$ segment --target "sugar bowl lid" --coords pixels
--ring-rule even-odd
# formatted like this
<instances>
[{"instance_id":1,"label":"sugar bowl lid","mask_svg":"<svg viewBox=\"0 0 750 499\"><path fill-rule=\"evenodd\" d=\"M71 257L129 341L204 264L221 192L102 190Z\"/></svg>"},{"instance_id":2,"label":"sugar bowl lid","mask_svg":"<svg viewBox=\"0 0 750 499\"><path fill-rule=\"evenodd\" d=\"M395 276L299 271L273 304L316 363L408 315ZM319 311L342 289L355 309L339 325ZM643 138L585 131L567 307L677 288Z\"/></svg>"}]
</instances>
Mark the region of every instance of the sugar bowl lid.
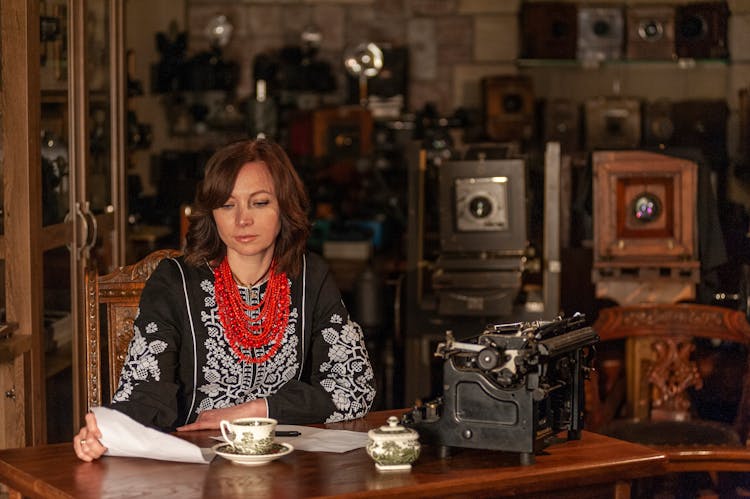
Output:
<instances>
[{"instance_id":1,"label":"sugar bowl lid","mask_svg":"<svg viewBox=\"0 0 750 499\"><path fill-rule=\"evenodd\" d=\"M368 435L369 438L374 441L408 441L417 440L419 435L415 430L400 425L398 418L394 416L390 416L387 420L387 424L375 429L369 430Z\"/></svg>"}]
</instances>

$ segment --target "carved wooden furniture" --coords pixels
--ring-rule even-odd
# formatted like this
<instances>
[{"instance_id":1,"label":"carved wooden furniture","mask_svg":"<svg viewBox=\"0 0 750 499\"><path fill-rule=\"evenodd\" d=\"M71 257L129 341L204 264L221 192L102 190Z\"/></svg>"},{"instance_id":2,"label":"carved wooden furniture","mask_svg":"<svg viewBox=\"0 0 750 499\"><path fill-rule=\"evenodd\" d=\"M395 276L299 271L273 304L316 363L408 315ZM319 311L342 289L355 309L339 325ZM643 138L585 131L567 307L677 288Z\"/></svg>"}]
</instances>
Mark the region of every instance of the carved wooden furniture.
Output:
<instances>
[{"instance_id":1,"label":"carved wooden furniture","mask_svg":"<svg viewBox=\"0 0 750 499\"><path fill-rule=\"evenodd\" d=\"M694 304L644 304L635 306L619 306L603 309L593 327L600 335L595 371L587 398L588 412L587 428L618 438L654 446L669 456L669 471L750 471L750 453L746 445L750 420L750 379L747 374L750 326L742 312L722 307ZM706 413L720 407L724 409L712 415Z\"/></svg>"},{"instance_id":2,"label":"carved wooden furniture","mask_svg":"<svg viewBox=\"0 0 750 499\"><path fill-rule=\"evenodd\" d=\"M167 249L153 252L137 263L123 267L107 275L99 276L95 268L87 272L84 285L86 299L85 326L85 348L86 362L85 366L87 407L97 406L109 401L117 386L119 375L126 357L129 343L133 335L133 321L138 308L140 297L146 281L162 259L179 255L180 251Z\"/></svg>"},{"instance_id":3,"label":"carved wooden furniture","mask_svg":"<svg viewBox=\"0 0 750 499\"><path fill-rule=\"evenodd\" d=\"M697 165L691 161L643 151L601 151L593 153L594 193L594 249L593 278L598 298L608 298L622 305L646 302L661 302L672 303L694 300L695 286L699 279L700 267L697 239Z\"/></svg>"}]
</instances>

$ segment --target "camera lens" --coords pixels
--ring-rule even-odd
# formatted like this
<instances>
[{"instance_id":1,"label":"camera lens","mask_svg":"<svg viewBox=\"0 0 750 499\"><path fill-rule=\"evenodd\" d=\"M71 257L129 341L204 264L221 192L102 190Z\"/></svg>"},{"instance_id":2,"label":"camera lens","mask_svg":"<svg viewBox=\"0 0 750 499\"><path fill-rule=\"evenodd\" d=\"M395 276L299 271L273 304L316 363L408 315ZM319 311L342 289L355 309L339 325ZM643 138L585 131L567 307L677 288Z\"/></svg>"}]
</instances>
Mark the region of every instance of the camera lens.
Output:
<instances>
[{"instance_id":1,"label":"camera lens","mask_svg":"<svg viewBox=\"0 0 750 499\"><path fill-rule=\"evenodd\" d=\"M649 193L643 193L636 196L632 204L633 210L633 215L636 220L643 223L648 223L657 219L661 214L661 203L657 196Z\"/></svg>"},{"instance_id":2,"label":"camera lens","mask_svg":"<svg viewBox=\"0 0 750 499\"><path fill-rule=\"evenodd\" d=\"M555 38L561 38L567 36L570 31L569 24L563 21L557 20L552 24L551 29L552 33Z\"/></svg>"},{"instance_id":3,"label":"camera lens","mask_svg":"<svg viewBox=\"0 0 750 499\"><path fill-rule=\"evenodd\" d=\"M504 111L510 113L516 113L520 112L523 106L523 100L521 96L517 94L509 94L505 96L504 95L502 103Z\"/></svg>"},{"instance_id":4,"label":"camera lens","mask_svg":"<svg viewBox=\"0 0 750 499\"><path fill-rule=\"evenodd\" d=\"M601 20L597 20L593 25L592 29L595 35L601 37L605 36L610 34L611 28L610 30L610 25L607 21Z\"/></svg>"},{"instance_id":5,"label":"camera lens","mask_svg":"<svg viewBox=\"0 0 750 499\"><path fill-rule=\"evenodd\" d=\"M476 218L485 218L489 216L492 212L492 201L488 197L484 196L477 196L470 200L468 207L470 214Z\"/></svg>"},{"instance_id":6,"label":"camera lens","mask_svg":"<svg viewBox=\"0 0 750 499\"><path fill-rule=\"evenodd\" d=\"M693 40L701 38L706 34L707 28L707 23L701 16L689 16L681 23L679 31L683 38Z\"/></svg>"},{"instance_id":7,"label":"camera lens","mask_svg":"<svg viewBox=\"0 0 750 499\"><path fill-rule=\"evenodd\" d=\"M641 23L638 28L638 33L641 39L651 41L655 41L661 38L663 34L663 28L660 22L651 20L646 22Z\"/></svg>"}]
</instances>

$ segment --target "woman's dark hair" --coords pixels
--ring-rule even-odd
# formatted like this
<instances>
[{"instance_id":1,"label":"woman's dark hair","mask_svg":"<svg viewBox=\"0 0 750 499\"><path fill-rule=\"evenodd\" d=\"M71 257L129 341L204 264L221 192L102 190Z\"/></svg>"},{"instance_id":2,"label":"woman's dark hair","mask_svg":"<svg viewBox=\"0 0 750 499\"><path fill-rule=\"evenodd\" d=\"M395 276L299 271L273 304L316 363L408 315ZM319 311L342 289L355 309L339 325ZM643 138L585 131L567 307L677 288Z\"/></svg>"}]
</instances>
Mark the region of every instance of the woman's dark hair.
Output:
<instances>
[{"instance_id":1,"label":"woman's dark hair","mask_svg":"<svg viewBox=\"0 0 750 499\"><path fill-rule=\"evenodd\" d=\"M226 246L220 237L212 212L224 204L231 195L238 173L246 163L261 162L266 165L273 180L275 192L279 204L281 229L276 241L274 255L278 271L295 277L301 270L301 261L310 232L310 225L308 217L309 200L303 184L283 148L273 142L264 139L240 141L230 144L217 151L207 162L204 178L198 186L189 220L190 224L186 236L185 261L196 266L208 261L215 266L226 253Z\"/></svg>"}]
</instances>

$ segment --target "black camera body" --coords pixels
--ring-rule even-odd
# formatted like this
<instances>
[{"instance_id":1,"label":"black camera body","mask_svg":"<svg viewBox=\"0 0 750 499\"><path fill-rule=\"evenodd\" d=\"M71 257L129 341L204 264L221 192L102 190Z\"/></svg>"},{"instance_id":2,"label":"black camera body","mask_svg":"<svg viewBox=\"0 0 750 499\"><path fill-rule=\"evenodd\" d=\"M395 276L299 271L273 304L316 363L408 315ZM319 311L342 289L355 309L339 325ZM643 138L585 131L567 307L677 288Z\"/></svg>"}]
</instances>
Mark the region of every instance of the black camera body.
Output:
<instances>
[{"instance_id":1,"label":"black camera body","mask_svg":"<svg viewBox=\"0 0 750 499\"><path fill-rule=\"evenodd\" d=\"M435 265L432 281L437 299L437 310L440 315L461 316L508 317L521 287L521 280L527 243L526 212L525 162L521 159L503 159L499 160L449 161L440 166L440 255Z\"/></svg>"}]
</instances>

